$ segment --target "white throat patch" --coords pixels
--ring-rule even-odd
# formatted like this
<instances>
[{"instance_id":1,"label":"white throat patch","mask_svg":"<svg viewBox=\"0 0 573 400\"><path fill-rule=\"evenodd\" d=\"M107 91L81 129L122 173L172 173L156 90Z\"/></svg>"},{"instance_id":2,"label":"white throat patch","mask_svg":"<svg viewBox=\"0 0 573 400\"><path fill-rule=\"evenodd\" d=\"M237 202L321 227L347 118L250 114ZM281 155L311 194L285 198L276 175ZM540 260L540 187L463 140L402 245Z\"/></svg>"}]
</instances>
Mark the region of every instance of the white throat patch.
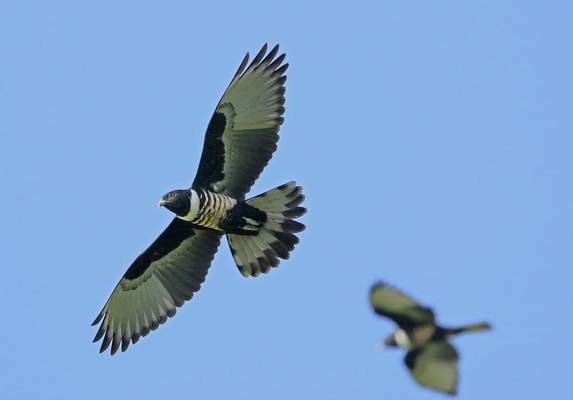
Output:
<instances>
[{"instance_id":1,"label":"white throat patch","mask_svg":"<svg viewBox=\"0 0 573 400\"><path fill-rule=\"evenodd\" d=\"M394 337L396 342L400 347L405 349L408 350L412 348L412 344L410 339L405 331L401 329L399 329L395 332Z\"/></svg>"},{"instance_id":2,"label":"white throat patch","mask_svg":"<svg viewBox=\"0 0 573 400\"><path fill-rule=\"evenodd\" d=\"M195 219L199 213L200 201L198 193L195 190L191 189L190 210L188 214L185 216L181 218L188 221L191 221Z\"/></svg>"}]
</instances>

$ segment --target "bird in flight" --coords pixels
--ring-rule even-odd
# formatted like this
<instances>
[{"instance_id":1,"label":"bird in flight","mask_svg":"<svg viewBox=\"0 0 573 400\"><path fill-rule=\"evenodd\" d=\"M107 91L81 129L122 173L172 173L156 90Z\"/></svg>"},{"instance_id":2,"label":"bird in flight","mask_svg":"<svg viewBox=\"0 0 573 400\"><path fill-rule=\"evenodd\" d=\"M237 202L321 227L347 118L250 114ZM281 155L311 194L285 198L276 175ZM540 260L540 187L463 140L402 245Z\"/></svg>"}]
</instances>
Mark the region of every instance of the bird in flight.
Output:
<instances>
[{"instance_id":1,"label":"bird in flight","mask_svg":"<svg viewBox=\"0 0 573 400\"><path fill-rule=\"evenodd\" d=\"M295 220L307 211L300 206L304 199L301 187L292 181L257 196L245 200L245 196L271 158L277 147L279 128L283 122L285 85L287 66L284 53L278 56L278 44L267 53L266 43L250 63L247 53L217 106L206 131L202 153L195 178L190 188L171 191L161 197L159 204L175 214L175 218L159 236L128 268L92 325L100 324L93 342L101 341L100 354L110 346L112 356L119 348L123 351L176 313L176 308L181 306L199 290L220 243L221 237L225 235L235 262L241 274L246 277L267 273L273 267L277 267L280 259L287 259L299 240L295 234L304 230L305 226Z\"/></svg>"},{"instance_id":2,"label":"bird in flight","mask_svg":"<svg viewBox=\"0 0 573 400\"><path fill-rule=\"evenodd\" d=\"M491 329L490 324L485 322L470 324L453 328L440 326L436 322L433 310L421 305L401 292L383 283L378 283L372 286L369 297L371 305L377 314L390 319L398 325L398 329L383 340L382 347L400 347L407 351L404 362L418 384L452 395L456 394L458 378L458 354L454 347L448 342L451 337L466 332L486 331Z\"/></svg>"}]
</instances>

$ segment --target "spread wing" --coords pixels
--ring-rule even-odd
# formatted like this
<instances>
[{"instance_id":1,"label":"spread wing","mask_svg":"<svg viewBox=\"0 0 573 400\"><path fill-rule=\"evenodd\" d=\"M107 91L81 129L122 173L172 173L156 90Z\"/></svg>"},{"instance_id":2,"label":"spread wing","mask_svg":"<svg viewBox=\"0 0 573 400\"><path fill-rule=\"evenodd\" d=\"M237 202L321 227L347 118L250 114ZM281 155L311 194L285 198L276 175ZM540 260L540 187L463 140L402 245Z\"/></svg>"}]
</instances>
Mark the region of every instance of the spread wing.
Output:
<instances>
[{"instance_id":1,"label":"spread wing","mask_svg":"<svg viewBox=\"0 0 573 400\"><path fill-rule=\"evenodd\" d=\"M378 283L372 286L370 293L370 302L375 312L380 315L391 319L401 328L408 331L418 326L428 324L435 324L434 314L432 310L419 304L415 301L398 290L383 283Z\"/></svg>"},{"instance_id":2,"label":"spread wing","mask_svg":"<svg viewBox=\"0 0 573 400\"><path fill-rule=\"evenodd\" d=\"M141 336L145 336L175 314L176 308L182 306L185 301L191 299L194 293L198 291L206 276L211 262L218 248L221 234L215 231L203 229L176 217L157 239L131 265L115 288L107 302L92 325L102 322L94 339L94 343L103 338L99 353L106 350L111 345L111 355L115 354L119 347L125 352L131 342L136 343Z\"/></svg>"},{"instance_id":3,"label":"spread wing","mask_svg":"<svg viewBox=\"0 0 573 400\"><path fill-rule=\"evenodd\" d=\"M456 394L458 378L458 355L455 349L445 340L431 342L418 350L411 351L406 355L405 362L415 380L421 385L450 394Z\"/></svg>"},{"instance_id":4,"label":"spread wing","mask_svg":"<svg viewBox=\"0 0 573 400\"><path fill-rule=\"evenodd\" d=\"M203 188L240 199L247 193L271 158L279 138L278 133L280 126L283 122L285 85L287 64L281 65L285 57L284 53L277 57L278 44L267 54L266 43L247 68L249 55L247 54L216 108L207 129L200 164L193 184L194 188Z\"/></svg>"}]
</instances>

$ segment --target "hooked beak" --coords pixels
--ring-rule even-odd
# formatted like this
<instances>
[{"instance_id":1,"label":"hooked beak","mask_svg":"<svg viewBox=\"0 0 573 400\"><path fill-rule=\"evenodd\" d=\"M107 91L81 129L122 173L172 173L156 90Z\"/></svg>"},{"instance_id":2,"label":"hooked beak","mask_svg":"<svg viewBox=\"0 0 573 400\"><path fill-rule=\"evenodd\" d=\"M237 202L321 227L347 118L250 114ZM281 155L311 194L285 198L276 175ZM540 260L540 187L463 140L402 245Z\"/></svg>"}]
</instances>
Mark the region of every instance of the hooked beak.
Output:
<instances>
[{"instance_id":1,"label":"hooked beak","mask_svg":"<svg viewBox=\"0 0 573 400\"><path fill-rule=\"evenodd\" d=\"M162 199L158 202L158 206L159 208L161 207L165 207L165 206L167 203L167 201Z\"/></svg>"}]
</instances>

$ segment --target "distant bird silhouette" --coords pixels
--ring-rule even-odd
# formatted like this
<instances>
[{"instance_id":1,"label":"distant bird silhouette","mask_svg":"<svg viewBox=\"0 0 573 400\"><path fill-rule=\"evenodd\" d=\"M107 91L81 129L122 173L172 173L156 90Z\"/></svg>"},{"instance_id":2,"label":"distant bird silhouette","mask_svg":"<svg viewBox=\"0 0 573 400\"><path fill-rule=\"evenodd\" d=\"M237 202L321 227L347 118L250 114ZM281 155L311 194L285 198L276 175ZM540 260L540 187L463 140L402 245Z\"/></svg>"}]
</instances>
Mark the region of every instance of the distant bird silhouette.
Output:
<instances>
[{"instance_id":1,"label":"distant bird silhouette","mask_svg":"<svg viewBox=\"0 0 573 400\"><path fill-rule=\"evenodd\" d=\"M491 329L490 323L484 322L471 324L453 328L449 328L437 325L432 309L419 304L411 298L394 288L381 282L372 286L370 293L370 303L377 314L392 320L400 327L382 342L382 347L400 347L406 350L405 363L418 384L453 395L457 393L458 371L457 365L459 358L456 349L447 341L450 337L466 332L486 331Z\"/></svg>"}]
</instances>

